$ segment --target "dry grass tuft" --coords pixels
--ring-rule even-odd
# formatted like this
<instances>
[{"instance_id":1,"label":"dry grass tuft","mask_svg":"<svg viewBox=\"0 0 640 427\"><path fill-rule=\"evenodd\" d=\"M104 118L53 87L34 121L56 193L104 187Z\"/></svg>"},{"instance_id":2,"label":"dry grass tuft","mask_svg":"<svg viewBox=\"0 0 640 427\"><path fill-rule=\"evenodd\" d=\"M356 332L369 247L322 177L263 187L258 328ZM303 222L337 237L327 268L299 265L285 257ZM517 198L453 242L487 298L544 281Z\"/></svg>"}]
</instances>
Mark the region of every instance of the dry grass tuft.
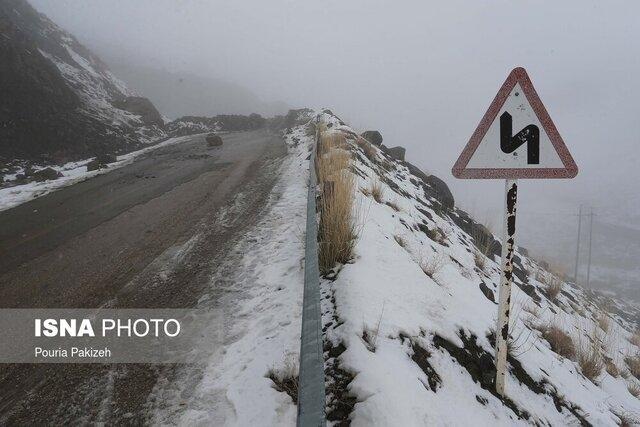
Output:
<instances>
[{"instance_id":1,"label":"dry grass tuft","mask_svg":"<svg viewBox=\"0 0 640 427\"><path fill-rule=\"evenodd\" d=\"M639 379L640 379L640 355L636 354L635 356L628 356L624 359L629 369L629 372L635 377Z\"/></svg>"},{"instance_id":2,"label":"dry grass tuft","mask_svg":"<svg viewBox=\"0 0 640 427\"><path fill-rule=\"evenodd\" d=\"M613 361L609 360L608 359L605 363L605 367L608 374L609 373L612 377L616 378L620 376L621 375L620 371L617 366Z\"/></svg>"},{"instance_id":3,"label":"dry grass tuft","mask_svg":"<svg viewBox=\"0 0 640 427\"><path fill-rule=\"evenodd\" d=\"M633 335L629 338L630 343L636 346L640 347L640 331L636 330Z\"/></svg>"},{"instance_id":4,"label":"dry grass tuft","mask_svg":"<svg viewBox=\"0 0 640 427\"><path fill-rule=\"evenodd\" d=\"M640 387L635 381L633 382L629 382L627 385L627 389L631 395L637 398L640 396Z\"/></svg>"},{"instance_id":5,"label":"dry grass tuft","mask_svg":"<svg viewBox=\"0 0 640 427\"><path fill-rule=\"evenodd\" d=\"M383 195L384 191L383 190L382 184L378 179L371 181L370 186L368 189L368 193L370 194L377 203L383 203Z\"/></svg>"},{"instance_id":6,"label":"dry grass tuft","mask_svg":"<svg viewBox=\"0 0 640 427\"><path fill-rule=\"evenodd\" d=\"M318 178L322 191L322 196L320 202L320 223L318 232L319 244L319 264L321 271L326 273L338 263L344 263L352 259L355 242L357 235L357 214L354 207L355 176L349 171L351 160L350 153L341 148L344 143L344 135L337 132L325 132L321 137L317 163Z\"/></svg>"},{"instance_id":7,"label":"dry grass tuft","mask_svg":"<svg viewBox=\"0 0 640 427\"><path fill-rule=\"evenodd\" d=\"M484 271L486 264L493 242L493 237L488 232L489 228L480 225L472 227L471 236L477 249L473 253L475 266L482 271Z\"/></svg>"},{"instance_id":8,"label":"dry grass tuft","mask_svg":"<svg viewBox=\"0 0 640 427\"><path fill-rule=\"evenodd\" d=\"M397 212L401 211L401 209L395 201L386 201L385 204L392 208L395 212Z\"/></svg>"},{"instance_id":9,"label":"dry grass tuft","mask_svg":"<svg viewBox=\"0 0 640 427\"><path fill-rule=\"evenodd\" d=\"M607 313L605 312L600 312L598 315L597 321L600 328L605 332L609 332L611 324L610 323L610 319Z\"/></svg>"},{"instance_id":10,"label":"dry grass tuft","mask_svg":"<svg viewBox=\"0 0 640 427\"><path fill-rule=\"evenodd\" d=\"M568 359L573 360L576 356L576 349L571 336L559 327L554 325L549 325L544 327L540 328L544 339L550 344L552 350L558 354Z\"/></svg>"},{"instance_id":11,"label":"dry grass tuft","mask_svg":"<svg viewBox=\"0 0 640 427\"><path fill-rule=\"evenodd\" d=\"M587 340L581 338L576 350L576 354L578 363L584 376L593 382L601 375L605 365L601 343L601 341L596 328L594 328L590 338Z\"/></svg>"},{"instance_id":12,"label":"dry grass tuft","mask_svg":"<svg viewBox=\"0 0 640 427\"><path fill-rule=\"evenodd\" d=\"M394 239L401 247L406 249L407 244L403 237L399 235L394 235Z\"/></svg>"},{"instance_id":13,"label":"dry grass tuft","mask_svg":"<svg viewBox=\"0 0 640 427\"><path fill-rule=\"evenodd\" d=\"M558 278L554 276L550 276L547 281L545 290L549 298L554 302L562 290L562 282Z\"/></svg>"},{"instance_id":14,"label":"dry grass tuft","mask_svg":"<svg viewBox=\"0 0 640 427\"><path fill-rule=\"evenodd\" d=\"M297 404L298 392L298 369L295 357L291 356L287 356L284 361L284 365L281 369L277 369L274 367L270 368L265 376L273 381L273 388L280 392L285 392L290 396L295 404Z\"/></svg>"},{"instance_id":15,"label":"dry grass tuft","mask_svg":"<svg viewBox=\"0 0 640 427\"><path fill-rule=\"evenodd\" d=\"M437 275L446 264L446 256L441 253L435 253L430 257L422 259L419 264L424 273L435 281L437 282Z\"/></svg>"}]
</instances>

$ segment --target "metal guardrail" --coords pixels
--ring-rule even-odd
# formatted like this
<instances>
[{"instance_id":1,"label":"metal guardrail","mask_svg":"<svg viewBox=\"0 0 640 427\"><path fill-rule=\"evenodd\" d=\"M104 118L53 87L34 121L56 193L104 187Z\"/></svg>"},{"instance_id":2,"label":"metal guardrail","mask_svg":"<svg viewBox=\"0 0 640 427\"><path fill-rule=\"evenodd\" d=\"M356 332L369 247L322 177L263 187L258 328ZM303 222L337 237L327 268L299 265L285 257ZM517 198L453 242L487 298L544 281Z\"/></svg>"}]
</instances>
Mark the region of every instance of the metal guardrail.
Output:
<instances>
[{"instance_id":1,"label":"metal guardrail","mask_svg":"<svg viewBox=\"0 0 640 427\"><path fill-rule=\"evenodd\" d=\"M325 386L322 323L321 316L317 236L316 195L317 180L315 164L319 135L316 129L316 142L311 154L309 165L309 184L308 191L305 248L305 268L301 338L298 390L298 409L297 426L306 427L326 426L325 413Z\"/></svg>"}]
</instances>

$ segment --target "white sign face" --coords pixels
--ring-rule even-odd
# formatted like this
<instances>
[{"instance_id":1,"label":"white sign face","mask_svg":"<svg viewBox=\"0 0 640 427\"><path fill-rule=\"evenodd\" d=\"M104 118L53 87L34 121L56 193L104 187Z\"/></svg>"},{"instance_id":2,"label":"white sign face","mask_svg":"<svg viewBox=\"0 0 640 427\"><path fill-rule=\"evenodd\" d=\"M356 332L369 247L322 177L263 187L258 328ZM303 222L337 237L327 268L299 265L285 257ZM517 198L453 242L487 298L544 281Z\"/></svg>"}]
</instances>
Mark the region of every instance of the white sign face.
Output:
<instances>
[{"instance_id":1,"label":"white sign face","mask_svg":"<svg viewBox=\"0 0 640 427\"><path fill-rule=\"evenodd\" d=\"M551 141L522 90L520 84L516 84L511 91L504 104L473 154L466 167L470 168L560 168L564 166ZM511 144L501 144L503 138L511 140ZM511 125L506 119L505 113L511 116ZM537 151L537 157L535 152L530 154L530 151Z\"/></svg>"},{"instance_id":2,"label":"white sign face","mask_svg":"<svg viewBox=\"0 0 640 427\"><path fill-rule=\"evenodd\" d=\"M453 168L453 175L459 178L503 178L507 179L528 178L571 178L577 175L577 167L551 119L523 68L517 68L512 71L495 98Z\"/></svg>"}]
</instances>

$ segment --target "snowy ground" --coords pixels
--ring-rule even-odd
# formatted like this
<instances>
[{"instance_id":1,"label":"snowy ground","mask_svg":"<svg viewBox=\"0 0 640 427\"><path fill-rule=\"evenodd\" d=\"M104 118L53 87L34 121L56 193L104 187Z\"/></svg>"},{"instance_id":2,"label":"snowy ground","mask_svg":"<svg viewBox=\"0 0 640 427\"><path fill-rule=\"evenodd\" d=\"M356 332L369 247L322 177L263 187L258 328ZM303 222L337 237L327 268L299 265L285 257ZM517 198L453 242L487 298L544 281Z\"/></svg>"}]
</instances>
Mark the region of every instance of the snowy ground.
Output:
<instances>
[{"instance_id":1,"label":"snowy ground","mask_svg":"<svg viewBox=\"0 0 640 427\"><path fill-rule=\"evenodd\" d=\"M0 211L8 209L36 198L47 194L60 188L74 184L85 180L97 175L107 173L115 169L131 163L139 156L155 149L166 146L183 142L194 137L195 135L167 139L160 143L123 155L117 157L117 162L108 165L108 168L87 172L86 164L95 158L92 158L68 163L62 166L50 166L54 169L62 173L62 177L55 180L40 182L33 181L28 183L4 188L0 188ZM12 174L5 175L4 178L5 183L10 183L16 179L16 175L22 173L24 170L19 170ZM34 172L45 167L34 167Z\"/></svg>"},{"instance_id":2,"label":"snowy ground","mask_svg":"<svg viewBox=\"0 0 640 427\"><path fill-rule=\"evenodd\" d=\"M475 375L490 372L494 351L489 335L495 329L497 306L490 298L497 301L499 276L499 257L489 256L483 269L475 265L473 240L452 219L461 212L443 210L432 196L431 190L402 163L389 158L377 147L369 157L352 136L348 141L354 156L358 187L367 191L375 181L383 188L381 204L361 191L356 192L361 228L353 262L337 268L335 275L322 281L325 338L334 349L326 354L328 368L335 364L351 378L340 401L353 403L349 418L354 425L503 425L526 424L574 425L585 422L597 425L618 425L621 415L634 420L640 412L640 401L626 389L639 381L628 372L624 359L637 353L639 349L628 341L636 329L637 309L617 301L600 299L600 304L593 304L582 289L563 283L562 291L556 299L549 298L545 291L550 276L533 260L520 253L519 274L512 293L511 358L507 387L508 401L504 403ZM600 349L622 374L615 377L604 370L593 382L583 376L577 362L563 358L553 351L535 326L555 324L571 335L576 345L588 343L595 329ZM335 117L324 114L322 118L333 130L354 132ZM608 332L599 326L597 320L604 312L609 321ZM336 394L329 396L329 419L341 419L330 409ZM431 277L424 272L420 264L433 267Z\"/></svg>"},{"instance_id":3,"label":"snowy ground","mask_svg":"<svg viewBox=\"0 0 640 427\"><path fill-rule=\"evenodd\" d=\"M160 391L158 399L161 403L155 410L152 422L161 424L196 425L295 425L296 407L290 396L275 389L273 381L267 377L269 373L297 376L297 370L301 322L305 224L306 218L306 196L308 177L308 157L311 140L296 132L286 136L289 152L282 166L279 180L275 187L261 221L237 243L211 281L211 291L201 299L200 307L221 309L224 313L225 325L212 325L223 329L222 348L212 356L204 371L184 370L176 383Z\"/></svg>"}]
</instances>

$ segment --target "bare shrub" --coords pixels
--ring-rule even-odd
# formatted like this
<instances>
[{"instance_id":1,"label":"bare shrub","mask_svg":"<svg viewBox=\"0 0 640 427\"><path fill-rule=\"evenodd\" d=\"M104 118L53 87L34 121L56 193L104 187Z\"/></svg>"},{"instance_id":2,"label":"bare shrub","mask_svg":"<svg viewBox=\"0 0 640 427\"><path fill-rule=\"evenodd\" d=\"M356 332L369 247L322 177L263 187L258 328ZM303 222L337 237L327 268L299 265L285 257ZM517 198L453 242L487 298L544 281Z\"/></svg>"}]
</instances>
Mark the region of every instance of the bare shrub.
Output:
<instances>
[{"instance_id":1,"label":"bare shrub","mask_svg":"<svg viewBox=\"0 0 640 427\"><path fill-rule=\"evenodd\" d=\"M631 375L628 369L624 369L620 371L620 376L625 379L629 379Z\"/></svg>"},{"instance_id":2,"label":"bare shrub","mask_svg":"<svg viewBox=\"0 0 640 427\"><path fill-rule=\"evenodd\" d=\"M631 395L637 398L640 396L640 387L635 381L633 382L629 382L627 385L627 389Z\"/></svg>"},{"instance_id":3,"label":"bare shrub","mask_svg":"<svg viewBox=\"0 0 640 427\"><path fill-rule=\"evenodd\" d=\"M594 327L591 336L586 339L580 335L579 343L576 348L576 354L578 363L584 376L593 382L600 376L604 368L604 361L601 340L598 333L597 328Z\"/></svg>"},{"instance_id":4,"label":"bare shrub","mask_svg":"<svg viewBox=\"0 0 640 427\"><path fill-rule=\"evenodd\" d=\"M636 346L640 347L640 331L636 330L633 335L629 338L630 343Z\"/></svg>"},{"instance_id":5,"label":"bare shrub","mask_svg":"<svg viewBox=\"0 0 640 427\"><path fill-rule=\"evenodd\" d=\"M344 136L340 137L340 133L333 132L326 136L326 131L321 138L322 154L318 156L317 166L318 176L322 192L320 203L320 223L318 231L319 247L319 265L322 272L327 272L338 263L345 263L353 257L353 249L357 235L357 214L354 207L355 176L349 171L351 160L349 152L339 148L340 144L344 143Z\"/></svg>"},{"instance_id":6,"label":"bare shrub","mask_svg":"<svg viewBox=\"0 0 640 427\"><path fill-rule=\"evenodd\" d=\"M555 325L548 325L541 328L542 336L550 345L552 350L565 358L573 360L576 356L576 350L572 337L559 327Z\"/></svg>"},{"instance_id":7,"label":"bare shrub","mask_svg":"<svg viewBox=\"0 0 640 427\"><path fill-rule=\"evenodd\" d=\"M426 257L421 260L419 264L423 272L437 282L437 275L446 264L446 256L441 253L435 253L430 257Z\"/></svg>"}]
</instances>

